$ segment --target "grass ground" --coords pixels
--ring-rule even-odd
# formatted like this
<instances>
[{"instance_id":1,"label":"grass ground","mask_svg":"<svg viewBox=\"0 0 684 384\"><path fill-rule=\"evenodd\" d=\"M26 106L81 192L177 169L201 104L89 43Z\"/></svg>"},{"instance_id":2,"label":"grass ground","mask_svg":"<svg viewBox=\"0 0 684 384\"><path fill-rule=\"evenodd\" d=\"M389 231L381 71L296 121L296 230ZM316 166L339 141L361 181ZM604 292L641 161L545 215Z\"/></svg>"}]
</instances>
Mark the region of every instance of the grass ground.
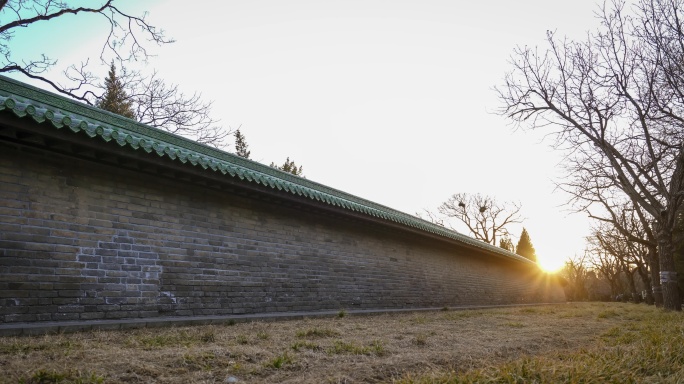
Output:
<instances>
[{"instance_id":1,"label":"grass ground","mask_svg":"<svg viewBox=\"0 0 684 384\"><path fill-rule=\"evenodd\" d=\"M562 382L571 383L660 383L684 383L684 316L680 313L669 313L643 305L615 303L578 303L548 306L501 309L341 317L292 321L241 323L233 325L93 332L35 337L0 338L0 383L225 383L231 377L240 383L334 383L385 382L405 384L414 383L456 383L479 382L504 383Z\"/></svg>"}]
</instances>

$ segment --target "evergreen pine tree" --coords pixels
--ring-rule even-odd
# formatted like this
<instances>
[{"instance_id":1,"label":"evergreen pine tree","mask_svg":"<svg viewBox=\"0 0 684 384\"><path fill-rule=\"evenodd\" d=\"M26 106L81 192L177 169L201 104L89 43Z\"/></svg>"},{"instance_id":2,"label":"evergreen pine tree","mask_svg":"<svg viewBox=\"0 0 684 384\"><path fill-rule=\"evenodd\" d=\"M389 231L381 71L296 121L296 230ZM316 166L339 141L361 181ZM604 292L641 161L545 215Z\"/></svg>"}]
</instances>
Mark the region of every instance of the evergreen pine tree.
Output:
<instances>
[{"instance_id":1,"label":"evergreen pine tree","mask_svg":"<svg viewBox=\"0 0 684 384\"><path fill-rule=\"evenodd\" d=\"M244 136L240 131L239 127L234 134L235 138L235 143L236 155L244 158L249 159L251 153L248 149L248 145Z\"/></svg>"},{"instance_id":2,"label":"evergreen pine tree","mask_svg":"<svg viewBox=\"0 0 684 384\"><path fill-rule=\"evenodd\" d=\"M499 242L499 247L501 248L509 251L515 253L515 247L511 239L507 236L502 238L501 238Z\"/></svg>"},{"instance_id":3,"label":"evergreen pine tree","mask_svg":"<svg viewBox=\"0 0 684 384\"><path fill-rule=\"evenodd\" d=\"M101 98L96 102L96 106L101 109L132 119L135 119L135 114L132 108L132 104L125 91L121 80L117 77L114 62L112 62L108 76L105 80L105 92Z\"/></svg>"},{"instance_id":4,"label":"evergreen pine tree","mask_svg":"<svg viewBox=\"0 0 684 384\"><path fill-rule=\"evenodd\" d=\"M529 235L526 229L523 228L520 238L516 248L516 254L517 254L535 262L537 261L536 251L533 246Z\"/></svg>"},{"instance_id":5,"label":"evergreen pine tree","mask_svg":"<svg viewBox=\"0 0 684 384\"><path fill-rule=\"evenodd\" d=\"M303 174L303 170L302 166L297 167L297 166L294 161L291 161L288 156L285 162L282 166L279 166L272 162L270 166L281 170L292 174L297 176L304 177Z\"/></svg>"}]
</instances>

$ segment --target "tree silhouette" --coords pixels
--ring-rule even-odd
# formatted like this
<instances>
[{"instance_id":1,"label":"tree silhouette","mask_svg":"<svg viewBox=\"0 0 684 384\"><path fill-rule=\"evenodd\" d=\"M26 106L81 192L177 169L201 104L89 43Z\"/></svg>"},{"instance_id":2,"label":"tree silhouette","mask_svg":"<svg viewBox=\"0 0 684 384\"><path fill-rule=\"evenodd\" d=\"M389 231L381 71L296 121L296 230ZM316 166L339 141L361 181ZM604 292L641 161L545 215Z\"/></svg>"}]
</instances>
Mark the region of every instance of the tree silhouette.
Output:
<instances>
[{"instance_id":1,"label":"tree silhouette","mask_svg":"<svg viewBox=\"0 0 684 384\"><path fill-rule=\"evenodd\" d=\"M499 203L492 197L476 194L459 193L451 196L448 200L438 207L438 214L428 213L429 219L440 225L449 224L449 219L455 219L463 223L475 238L493 245L497 245L497 239L511 235L507 228L511 224L520 223L522 219L519 214L520 204L511 202Z\"/></svg>"},{"instance_id":2,"label":"tree silhouette","mask_svg":"<svg viewBox=\"0 0 684 384\"><path fill-rule=\"evenodd\" d=\"M536 262L537 258L536 251L532 243L529 235L526 229L523 228L520 238L516 247L516 254L524 257L532 261Z\"/></svg>"},{"instance_id":3,"label":"tree silhouette","mask_svg":"<svg viewBox=\"0 0 684 384\"><path fill-rule=\"evenodd\" d=\"M234 134L235 138L235 153L236 155L244 158L249 159L251 153L248 149L248 145L244 136L241 132L239 127Z\"/></svg>"},{"instance_id":4,"label":"tree silhouette","mask_svg":"<svg viewBox=\"0 0 684 384\"><path fill-rule=\"evenodd\" d=\"M146 21L146 14L136 15L126 12L127 5L119 0L93 0L85 2L76 2L45 0L0 0L0 73L21 75L39 81L60 93L89 104L135 119L141 123L162 129L214 147L223 147L223 140L231 133L215 125L217 121L211 117L211 102L202 101L200 93L185 94L174 84L167 83L158 77L155 71L150 74L137 71L126 71L122 64L129 62L145 62L149 58L148 47L174 42L165 36L164 31ZM72 64L63 70L63 76L56 75L59 71L52 70L57 64L57 59L49 57L43 53L36 57L25 56L27 51L13 47L12 40L19 34L30 34L37 41L47 40L51 36L38 36L40 29L34 28L36 23L54 24L54 20L71 19L75 25L90 18L100 18L108 29L107 33L102 35L102 47L99 53L99 62L104 64L117 62L121 73L115 73L117 92L111 93L107 79L103 85L100 78L91 72L93 63L88 59L78 65ZM130 108L123 107L122 93L125 89ZM51 34L58 35L57 26ZM112 96L119 100L107 100ZM112 75L111 66L109 80Z\"/></svg>"},{"instance_id":5,"label":"tree silhouette","mask_svg":"<svg viewBox=\"0 0 684 384\"><path fill-rule=\"evenodd\" d=\"M102 96L96 103L97 107L122 116L132 119L136 118L135 114L132 108L132 104L124 89L124 87L121 81L117 76L114 63L112 61L109 72L104 84L105 92Z\"/></svg>"},{"instance_id":6,"label":"tree silhouette","mask_svg":"<svg viewBox=\"0 0 684 384\"><path fill-rule=\"evenodd\" d=\"M302 166L297 166L293 160L292 162L288 156L286 160L281 166L279 166L272 162L270 165L271 167L282 170L282 171L290 173L297 176L304 177L303 174L303 170Z\"/></svg>"},{"instance_id":7,"label":"tree silhouette","mask_svg":"<svg viewBox=\"0 0 684 384\"><path fill-rule=\"evenodd\" d=\"M90 17L99 17L103 19L103 24L109 26L109 31L103 38L100 60L104 63L110 62L105 56L112 57L119 61L145 61L149 55L145 44L162 45L174 41L164 36L164 31L150 24L146 19L146 15L139 16L127 13L123 7L115 0L89 1L80 5L76 2L45 0L0 0L0 73L18 73L47 84L58 92L91 105L94 94L91 87L95 78L85 69L88 65L88 60L78 68L73 65L67 69L67 78L70 84L65 85L59 80L46 75L52 67L56 65L57 60L42 54L38 57L17 57L17 52L24 53L25 51L12 49L11 41L17 34L24 33L32 34L34 24L49 22L56 19L68 19L76 16L77 20Z\"/></svg>"},{"instance_id":8,"label":"tree silhouette","mask_svg":"<svg viewBox=\"0 0 684 384\"><path fill-rule=\"evenodd\" d=\"M509 251L515 253L516 249L516 248L509 236L505 236L499 240L499 247L501 248Z\"/></svg>"},{"instance_id":9,"label":"tree silhouette","mask_svg":"<svg viewBox=\"0 0 684 384\"><path fill-rule=\"evenodd\" d=\"M684 59L684 29L681 21L684 17L684 8L680 0L638 0L632 9L625 1L606 2L597 14L602 26L578 42L558 37L547 31L547 50L520 45L514 52L510 61L514 69L506 76L504 86L498 89L503 106L501 112L515 122L533 129L541 129L554 138L557 149L567 149L566 166L583 171L569 173L568 180L576 179L574 184L594 184L605 194L615 193L635 204L649 216L657 244L664 309L682 311L673 251L673 233L677 220L677 212L684 202ZM574 190L575 196L584 201L586 207L594 202L580 190Z\"/></svg>"}]
</instances>

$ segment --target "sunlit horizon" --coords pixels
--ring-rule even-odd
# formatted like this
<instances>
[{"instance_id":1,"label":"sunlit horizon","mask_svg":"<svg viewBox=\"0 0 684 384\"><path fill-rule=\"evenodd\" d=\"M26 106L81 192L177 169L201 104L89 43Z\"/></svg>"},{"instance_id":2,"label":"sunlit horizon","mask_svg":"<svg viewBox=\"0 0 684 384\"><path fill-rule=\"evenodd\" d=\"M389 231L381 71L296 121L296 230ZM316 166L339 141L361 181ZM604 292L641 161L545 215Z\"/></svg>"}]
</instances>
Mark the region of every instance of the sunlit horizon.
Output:
<instances>
[{"instance_id":1,"label":"sunlit horizon","mask_svg":"<svg viewBox=\"0 0 684 384\"><path fill-rule=\"evenodd\" d=\"M538 259L538 264L540 268L546 272L553 273L558 272L563 267L565 263L565 259L560 258L540 257Z\"/></svg>"}]
</instances>

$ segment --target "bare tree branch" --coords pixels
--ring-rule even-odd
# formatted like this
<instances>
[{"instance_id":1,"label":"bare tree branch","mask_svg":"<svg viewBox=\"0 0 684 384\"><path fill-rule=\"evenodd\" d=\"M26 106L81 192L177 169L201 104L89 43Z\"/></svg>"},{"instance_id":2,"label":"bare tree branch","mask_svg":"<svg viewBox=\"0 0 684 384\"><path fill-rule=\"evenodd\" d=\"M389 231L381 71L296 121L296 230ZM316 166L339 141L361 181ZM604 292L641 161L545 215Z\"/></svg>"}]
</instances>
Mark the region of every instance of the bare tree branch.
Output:
<instances>
[{"instance_id":1,"label":"bare tree branch","mask_svg":"<svg viewBox=\"0 0 684 384\"><path fill-rule=\"evenodd\" d=\"M104 88L98 77L93 75L88 69L89 59L77 66L72 64L63 72L65 83L60 82L46 74L57 63L43 53L39 59L15 58L11 43L14 35L27 30L32 31L36 23L47 23L69 16L78 16L79 21L88 15L95 15L103 19L108 27L99 55L102 63L108 65L114 60L119 63L131 60L146 60L149 56L147 45L162 45L173 41L165 37L164 32L148 22L145 14L139 16L129 13L117 6L117 0L106 0L92 1L95 5L78 7L61 1L47 0L10 0L0 2L0 73L19 73L29 78L41 81L59 93L92 105L104 95ZM198 92L186 96L176 85L167 83L160 79L156 72L148 75L137 72L123 72L122 80L131 103L135 110L135 118L142 123L163 129L215 147L222 147L226 145L225 139L231 134L230 130L224 131L211 116L211 102L204 102Z\"/></svg>"},{"instance_id":2,"label":"bare tree branch","mask_svg":"<svg viewBox=\"0 0 684 384\"><path fill-rule=\"evenodd\" d=\"M111 54L120 61L137 60L146 60L149 55L143 41L159 45L174 41L164 36L164 31L148 23L145 15L137 16L125 12L116 6L114 0L99 1L100 5L89 7L74 7L65 2L49 0L4 0L0 4L0 73L20 73L25 76L45 83L58 92L87 103L93 104L93 91L84 86L92 83L77 82L73 85L63 85L54 79L43 74L57 62L42 54L39 59L16 58L13 53L11 42L15 34L33 30L32 26L39 22L49 22L70 15L82 17L89 14L103 17L109 26L109 30L103 41L100 57L103 64L109 64L110 59L105 56ZM66 80L74 80L68 76Z\"/></svg>"},{"instance_id":3,"label":"bare tree branch","mask_svg":"<svg viewBox=\"0 0 684 384\"><path fill-rule=\"evenodd\" d=\"M498 203L494 198L477 194L473 195L460 193L452 196L438 208L438 214L427 211L429 219L434 222L443 225L451 219L455 219L465 225L473 237L493 245L497 245L497 238L510 235L507 227L511 224L521 223L522 219L519 214L521 208L519 203Z\"/></svg>"},{"instance_id":4,"label":"bare tree branch","mask_svg":"<svg viewBox=\"0 0 684 384\"><path fill-rule=\"evenodd\" d=\"M168 84L154 72L150 75L144 74L138 71L128 71L123 67L118 77L127 94L127 100L131 105L136 120L144 124L163 129L169 132L189 138L201 143L220 148L227 145L226 139L232 134L232 129L224 130L211 115L212 103L204 101L199 93L194 93L188 96L182 92L176 84ZM84 65L79 68L72 66L69 75L76 81L82 83L90 82L92 75L84 70ZM97 84L95 88L96 100L100 99L105 92L105 84Z\"/></svg>"},{"instance_id":5,"label":"bare tree branch","mask_svg":"<svg viewBox=\"0 0 684 384\"><path fill-rule=\"evenodd\" d=\"M615 198L620 194L656 221L660 268L667 277L675 271L672 253L672 232L676 218L676 212L682 204L684 184L684 36L681 23L684 4L683 0L642 0L637 3L637 15L630 17L622 0L615 0L604 5L598 15L602 27L582 41L559 39L552 33L547 34L548 50L540 52L526 47L519 47L514 51L511 62L513 69L498 92L503 105L501 112L520 126L546 130L555 136L555 146L568 149L565 161L571 171L562 189L570 192L579 209L587 211L594 205L601 206L609 212ZM666 308L680 310L678 289L672 279L668 278ZM609 214L607 219L615 224L619 222ZM648 238L643 242L651 243L654 239Z\"/></svg>"}]
</instances>

